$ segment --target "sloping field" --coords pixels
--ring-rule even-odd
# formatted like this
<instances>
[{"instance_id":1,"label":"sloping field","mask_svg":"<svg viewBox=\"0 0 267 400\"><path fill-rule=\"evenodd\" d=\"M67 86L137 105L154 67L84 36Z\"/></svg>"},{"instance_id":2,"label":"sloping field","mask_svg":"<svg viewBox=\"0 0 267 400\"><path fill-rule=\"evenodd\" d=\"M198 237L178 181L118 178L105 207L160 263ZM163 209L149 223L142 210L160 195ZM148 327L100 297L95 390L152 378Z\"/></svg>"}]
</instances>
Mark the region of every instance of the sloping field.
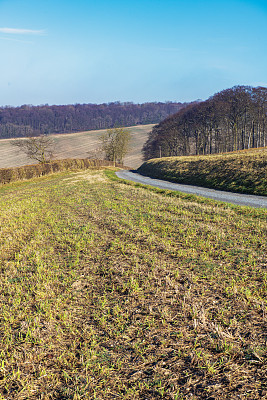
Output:
<instances>
[{"instance_id":1,"label":"sloping field","mask_svg":"<svg viewBox=\"0 0 267 400\"><path fill-rule=\"evenodd\" d=\"M18 183L8 184L0 188L0 399L98 400L177 399L195 400L204 399L267 399L266 376L267 372L266 333L267 312L266 231L267 211L226 205L185 195L147 189L116 180L112 171L83 171L78 173L63 173Z\"/></svg>"},{"instance_id":2,"label":"sloping field","mask_svg":"<svg viewBox=\"0 0 267 400\"><path fill-rule=\"evenodd\" d=\"M85 158L89 156L87 152L91 152L98 148L100 143L99 139L102 133L107 130L96 130L98 131L77 132L77 133L57 135L51 135L55 142L55 159L70 158ZM131 132L130 150L123 163L133 168L136 168L142 164L142 156L141 152L143 145L147 139L148 134L154 125L140 125L126 128ZM10 144L13 139L2 139L0 142L0 168L3 168L20 166L32 163L24 154Z\"/></svg>"},{"instance_id":3,"label":"sloping field","mask_svg":"<svg viewBox=\"0 0 267 400\"><path fill-rule=\"evenodd\" d=\"M138 170L139 173L155 178L163 179L174 182L207 187L216 189L242 193L261 195L267 195L267 147L262 148L246 150L237 152L200 156L167 157L149 160L142 164Z\"/></svg>"}]
</instances>

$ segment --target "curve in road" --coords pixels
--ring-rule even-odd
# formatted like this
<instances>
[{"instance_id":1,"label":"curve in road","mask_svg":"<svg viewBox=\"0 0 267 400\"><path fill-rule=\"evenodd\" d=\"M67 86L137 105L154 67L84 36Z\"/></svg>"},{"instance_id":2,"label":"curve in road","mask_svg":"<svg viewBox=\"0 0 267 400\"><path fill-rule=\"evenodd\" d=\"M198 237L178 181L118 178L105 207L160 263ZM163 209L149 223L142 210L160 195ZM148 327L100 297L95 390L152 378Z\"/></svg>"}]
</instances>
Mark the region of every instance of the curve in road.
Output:
<instances>
[{"instance_id":1,"label":"curve in road","mask_svg":"<svg viewBox=\"0 0 267 400\"><path fill-rule=\"evenodd\" d=\"M116 174L119 178L129 180L134 182L152 186L164 189L178 191L190 194L198 195L204 197L233 204L252 207L259 208L267 208L267 197L261 196L242 194L223 191L206 188L202 187L180 184L170 182L162 180L152 178L138 174L137 172L125 170L121 170L116 172Z\"/></svg>"}]
</instances>

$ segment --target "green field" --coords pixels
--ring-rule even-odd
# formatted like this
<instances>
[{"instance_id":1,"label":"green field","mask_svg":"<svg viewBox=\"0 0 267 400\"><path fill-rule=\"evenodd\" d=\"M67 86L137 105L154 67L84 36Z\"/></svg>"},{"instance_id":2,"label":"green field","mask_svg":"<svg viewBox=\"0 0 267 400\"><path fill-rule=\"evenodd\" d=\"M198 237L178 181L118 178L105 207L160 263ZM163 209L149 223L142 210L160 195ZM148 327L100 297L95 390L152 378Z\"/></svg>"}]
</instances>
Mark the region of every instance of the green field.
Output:
<instances>
[{"instance_id":1,"label":"green field","mask_svg":"<svg viewBox=\"0 0 267 400\"><path fill-rule=\"evenodd\" d=\"M2 186L0 190L0 275L0 399L49 399L54 400L107 399L267 399L266 376L267 372L266 341L267 298L266 294L267 276L266 243L267 211L229 205L186 195L146 188L116 180L112 171L67 172Z\"/></svg>"},{"instance_id":2,"label":"green field","mask_svg":"<svg viewBox=\"0 0 267 400\"><path fill-rule=\"evenodd\" d=\"M252 149L236 152L199 156L166 157L148 160L139 167L138 171L145 175L174 182L195 185L234 192L245 193L259 195L267 195L267 147Z\"/></svg>"}]
</instances>

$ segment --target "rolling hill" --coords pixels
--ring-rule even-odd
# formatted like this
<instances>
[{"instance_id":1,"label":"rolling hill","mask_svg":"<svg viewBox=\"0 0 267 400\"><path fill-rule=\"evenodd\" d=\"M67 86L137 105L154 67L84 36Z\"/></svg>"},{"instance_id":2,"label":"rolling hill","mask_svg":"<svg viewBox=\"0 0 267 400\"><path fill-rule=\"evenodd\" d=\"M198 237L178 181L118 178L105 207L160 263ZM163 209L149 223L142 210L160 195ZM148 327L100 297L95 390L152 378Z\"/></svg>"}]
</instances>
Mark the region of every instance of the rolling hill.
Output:
<instances>
[{"instance_id":1,"label":"rolling hill","mask_svg":"<svg viewBox=\"0 0 267 400\"><path fill-rule=\"evenodd\" d=\"M102 133L107 130L97 130L95 131L88 131L69 134L51 135L55 142L56 149L54 159L72 158L84 158L88 157L88 152L91 152L99 147L99 140ZM153 127L153 123L148 125L141 125L126 128L131 132L131 137L130 150L124 161L124 164L135 169L142 164L142 155L141 151L143 146L147 139L149 133ZM20 152L18 149L11 145L12 139L2 139L0 142L0 168L15 167L34 163L26 157L24 153Z\"/></svg>"}]
</instances>

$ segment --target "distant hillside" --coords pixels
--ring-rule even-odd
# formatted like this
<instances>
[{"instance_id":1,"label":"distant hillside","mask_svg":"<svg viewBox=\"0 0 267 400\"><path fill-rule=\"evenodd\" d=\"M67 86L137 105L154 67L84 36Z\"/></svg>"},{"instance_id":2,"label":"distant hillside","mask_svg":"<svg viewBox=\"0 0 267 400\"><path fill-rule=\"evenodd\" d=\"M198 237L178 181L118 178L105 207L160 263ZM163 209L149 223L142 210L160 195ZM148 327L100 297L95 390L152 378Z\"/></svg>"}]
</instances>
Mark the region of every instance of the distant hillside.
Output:
<instances>
[{"instance_id":1,"label":"distant hillside","mask_svg":"<svg viewBox=\"0 0 267 400\"><path fill-rule=\"evenodd\" d=\"M157 102L139 104L114 102L106 104L82 104L55 106L44 105L36 106L24 105L20 107L4 107L0 108L0 138L12 138L40 134L67 133L110 128L116 126L128 126L158 123L170 115L175 113L181 109L188 105L188 103L179 103L167 102L163 103Z\"/></svg>"},{"instance_id":2,"label":"distant hillside","mask_svg":"<svg viewBox=\"0 0 267 400\"><path fill-rule=\"evenodd\" d=\"M247 150L231 153L201 156L167 157L146 161L137 171L143 174L155 178L162 179L174 182L195 185L217 189L243 193L262 195L267 196L267 146L266 148Z\"/></svg>"},{"instance_id":3,"label":"distant hillside","mask_svg":"<svg viewBox=\"0 0 267 400\"><path fill-rule=\"evenodd\" d=\"M167 118L154 127L143 149L145 159L155 158L162 156L166 157L173 156L199 154L197 155L212 154L254 148L263 147L267 145L267 87L234 86L233 88L224 90L216 94L206 101L191 104L180 110L175 114Z\"/></svg>"},{"instance_id":4,"label":"distant hillside","mask_svg":"<svg viewBox=\"0 0 267 400\"><path fill-rule=\"evenodd\" d=\"M58 135L51 135L55 144L55 151L54 158L56 159L73 158L87 158L89 154L93 154L100 144L100 138L104 131L105 130L97 130L93 131L89 131ZM124 160L124 164L130 167L135 168L139 167L143 162L142 155L142 148L148 137L148 134L152 129L154 125L140 125L140 126L127 127L131 134L130 149ZM19 167L33 162L22 152L11 144L14 139L2 139L0 142L0 168Z\"/></svg>"}]
</instances>

